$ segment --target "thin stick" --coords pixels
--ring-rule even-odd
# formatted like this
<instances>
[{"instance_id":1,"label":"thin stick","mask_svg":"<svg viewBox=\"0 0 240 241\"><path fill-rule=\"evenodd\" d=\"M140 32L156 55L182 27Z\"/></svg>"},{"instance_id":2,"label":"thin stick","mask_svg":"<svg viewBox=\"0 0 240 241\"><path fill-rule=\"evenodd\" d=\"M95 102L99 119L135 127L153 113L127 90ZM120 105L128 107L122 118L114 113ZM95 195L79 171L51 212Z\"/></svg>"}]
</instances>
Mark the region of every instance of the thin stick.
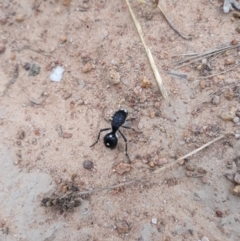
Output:
<instances>
[{"instance_id":1,"label":"thin stick","mask_svg":"<svg viewBox=\"0 0 240 241\"><path fill-rule=\"evenodd\" d=\"M190 60L190 59L194 59L196 57L202 57L207 55L210 54L218 53L233 49L239 47L240 47L240 44L236 45L233 46L231 44L230 46L226 46L218 48L215 48L199 54L196 55L198 56L195 56L182 60L176 62L175 64L180 64Z\"/></svg>"},{"instance_id":2,"label":"thin stick","mask_svg":"<svg viewBox=\"0 0 240 241\"><path fill-rule=\"evenodd\" d=\"M188 157L193 155L209 146L219 140L224 138L225 136L226 135L222 135L218 137L198 148L191 152L181 157L176 160L171 162L168 164L167 164L161 168L160 168L153 173L154 174L164 171L164 170L169 168L173 166L178 163L182 160Z\"/></svg>"},{"instance_id":3,"label":"thin stick","mask_svg":"<svg viewBox=\"0 0 240 241\"><path fill-rule=\"evenodd\" d=\"M223 74L230 71L234 69L238 66L240 65L240 63L237 64L230 68L224 71L210 75L206 76L202 76L198 78L200 79L205 79L213 77L217 75Z\"/></svg>"},{"instance_id":4,"label":"thin stick","mask_svg":"<svg viewBox=\"0 0 240 241\"><path fill-rule=\"evenodd\" d=\"M215 49L205 52L201 54L196 55L198 56L190 57L189 58L179 61L178 61L173 65L180 65L174 68L177 69L185 66L191 64L200 60L204 57L209 57L215 54L219 54L225 52L223 51L231 50L235 48L240 47L240 44L233 46L229 46L223 47L219 49ZM178 64L183 64L181 65ZM186 62L188 63L185 63Z\"/></svg>"},{"instance_id":5,"label":"thin stick","mask_svg":"<svg viewBox=\"0 0 240 241\"><path fill-rule=\"evenodd\" d=\"M191 36L186 36L179 32L173 25L170 20L169 20L164 12L160 6L159 5L157 6L158 8L161 12L168 23L172 29L184 39L189 40L193 39L192 38Z\"/></svg>"},{"instance_id":6,"label":"thin stick","mask_svg":"<svg viewBox=\"0 0 240 241\"><path fill-rule=\"evenodd\" d=\"M41 54L45 56L51 56L51 54L47 54L42 51L43 50L38 50L34 49L29 46L25 46L19 49L15 49L12 51L18 51L19 52L23 50L28 50ZM55 51L54 49L52 52L51 50L51 53Z\"/></svg>"},{"instance_id":7,"label":"thin stick","mask_svg":"<svg viewBox=\"0 0 240 241\"><path fill-rule=\"evenodd\" d=\"M161 92L165 100L169 103L169 98L166 90L161 77L157 68L153 57L149 47L146 44L144 40L143 35L142 29L133 12L129 2L130 1L126 0L126 2L128 6L130 13L134 22L135 26L137 29L139 36L144 47L149 61L154 74L156 80L159 86Z\"/></svg>"},{"instance_id":8,"label":"thin stick","mask_svg":"<svg viewBox=\"0 0 240 241\"><path fill-rule=\"evenodd\" d=\"M222 135L212 140L198 148L191 152L169 163L158 169L152 173L139 178L137 178L111 186L109 186L102 188L98 188L87 191L80 192L77 194L82 195L87 194L91 194L95 192L107 190L110 190L124 186L125 186L129 185L137 181L141 181L146 178L148 178L167 169L172 167L180 161L188 157L193 155L209 146L218 141L226 137L226 135Z\"/></svg>"}]
</instances>

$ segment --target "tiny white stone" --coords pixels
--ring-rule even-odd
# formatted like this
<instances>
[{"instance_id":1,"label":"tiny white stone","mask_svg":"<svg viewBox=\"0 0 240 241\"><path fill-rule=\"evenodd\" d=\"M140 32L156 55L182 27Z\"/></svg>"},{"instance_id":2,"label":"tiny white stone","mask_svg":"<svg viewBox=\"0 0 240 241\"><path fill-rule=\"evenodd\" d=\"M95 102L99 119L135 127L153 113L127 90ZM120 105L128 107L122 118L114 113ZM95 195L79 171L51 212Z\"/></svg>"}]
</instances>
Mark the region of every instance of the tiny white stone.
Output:
<instances>
[{"instance_id":1,"label":"tiny white stone","mask_svg":"<svg viewBox=\"0 0 240 241\"><path fill-rule=\"evenodd\" d=\"M152 218L152 222L153 224L157 224L157 218Z\"/></svg>"},{"instance_id":2,"label":"tiny white stone","mask_svg":"<svg viewBox=\"0 0 240 241\"><path fill-rule=\"evenodd\" d=\"M202 237L201 241L209 241L209 239L205 236L203 237Z\"/></svg>"},{"instance_id":3,"label":"tiny white stone","mask_svg":"<svg viewBox=\"0 0 240 241\"><path fill-rule=\"evenodd\" d=\"M240 119L239 117L234 117L233 120L234 123L238 123Z\"/></svg>"},{"instance_id":4,"label":"tiny white stone","mask_svg":"<svg viewBox=\"0 0 240 241\"><path fill-rule=\"evenodd\" d=\"M59 82L61 81L64 70L61 66L57 66L57 67L53 69L50 76L50 80L55 82Z\"/></svg>"}]
</instances>

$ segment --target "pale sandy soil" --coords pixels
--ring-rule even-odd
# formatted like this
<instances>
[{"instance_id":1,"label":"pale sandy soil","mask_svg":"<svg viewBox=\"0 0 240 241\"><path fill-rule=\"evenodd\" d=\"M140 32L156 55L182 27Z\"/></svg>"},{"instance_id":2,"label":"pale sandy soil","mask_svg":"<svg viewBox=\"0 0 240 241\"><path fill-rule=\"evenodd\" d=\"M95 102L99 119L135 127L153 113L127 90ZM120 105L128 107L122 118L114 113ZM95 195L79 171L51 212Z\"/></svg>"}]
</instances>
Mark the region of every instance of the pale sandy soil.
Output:
<instances>
[{"instance_id":1,"label":"pale sandy soil","mask_svg":"<svg viewBox=\"0 0 240 241\"><path fill-rule=\"evenodd\" d=\"M186 240L235 241L240 240L240 197L233 195L232 190L235 184L223 177L226 172L236 173L237 166L233 159L240 156L240 143L237 135L222 139L187 159L188 163L202 168L206 173L191 177L191 172L186 172L187 164L179 165L117 190L107 190L94 193L82 201L81 205L68 212L62 212L41 206L41 200L53 193L63 195L67 184L75 174L74 185L82 191L110 186L150 174L160 166L190 152L224 133L239 133L240 121L223 120L219 116L231 109L236 117L240 110L239 68L202 80L201 71L197 70L201 62L174 70L174 62L181 58L173 56L189 53L200 53L217 47L231 44L233 40L237 43L240 38L236 28L240 26L240 20L232 17L232 12L224 14L222 10L223 1L212 0L192 1L160 1L161 6L179 31L193 36L193 40L185 40L173 31L158 10L149 8L137 1L131 1L135 13L142 26L145 40L150 47L170 98L171 106L161 96L144 50L124 0L88 0L72 0L69 6L64 6L60 0L44 1L11 1L1 0L0 5L0 36L1 46L6 48L0 55L0 140L1 146L0 167L0 240L15 241L48 240L115 241L126 240L149 241L173 241ZM107 149L102 142L103 134L99 143L92 148L88 147L95 141L100 129L110 127L109 117L121 107L127 108L131 120L128 124L142 133L136 133L130 130L122 130L128 141L129 156L132 162L130 171L121 175L114 171L119 162L126 162L123 139L119 138L119 147L113 150ZM211 74L223 72L238 63L240 50L236 48L211 61L212 71L207 70L202 74ZM57 83L50 81L49 77L53 66L61 66L65 70L61 82ZM39 74L31 77L24 67L25 62L41 66ZM94 168L90 170L83 169L83 160L92 160ZM142 80L145 76L151 83L150 88L141 88ZM187 79L169 75L169 71L184 73ZM220 97L214 105L210 94L220 90L216 95ZM61 130L68 138L61 136ZM120 224L125 225L121 231Z\"/></svg>"}]
</instances>

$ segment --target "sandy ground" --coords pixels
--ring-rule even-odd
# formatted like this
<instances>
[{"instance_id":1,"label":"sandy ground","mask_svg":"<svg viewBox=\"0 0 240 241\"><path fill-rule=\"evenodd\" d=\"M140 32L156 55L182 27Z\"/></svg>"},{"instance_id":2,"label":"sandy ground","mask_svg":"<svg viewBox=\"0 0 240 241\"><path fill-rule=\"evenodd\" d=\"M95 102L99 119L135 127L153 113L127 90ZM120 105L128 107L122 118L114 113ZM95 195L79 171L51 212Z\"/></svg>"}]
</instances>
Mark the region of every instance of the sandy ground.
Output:
<instances>
[{"instance_id":1,"label":"sandy ground","mask_svg":"<svg viewBox=\"0 0 240 241\"><path fill-rule=\"evenodd\" d=\"M240 197L233 195L232 190L240 180L230 181L223 175L227 173L235 175L240 168L240 120L240 68L234 67L239 61L240 51L239 47L220 55L210 62L210 68L202 68L208 59L175 69L173 64L187 53L200 53L222 46L238 44L240 20L231 13L224 14L222 10L223 1L216 0L208 1L160 1L161 6L176 28L186 35L191 34L192 40L183 39L169 26L160 12L136 1L131 1L133 9L143 29L145 40L150 47L170 98L170 106L162 97L129 12L125 1L94 0L8 1L2 0L0 4L0 132L1 147L0 162L0 240L12 241L51 240L111 241L126 240L149 241L177 241L181 240L198 241L235 241L240 240ZM124 174L119 174L119 163L127 163L124 153L124 141L120 137L118 148L111 150L105 147L102 138L93 148L89 147L96 139L100 129L110 127L109 118L120 108L127 108L129 115L128 125L139 131L122 130L128 141L128 150L131 162ZM81 205L68 210L59 210L55 207L43 207L40 201L47 197L63 197L67 195L79 195L71 187L77 187L80 192L116 185L145 175L149 176L124 187L95 192L88 196L82 196ZM188 158L183 162L156 174L153 173L166 164L192 151L226 132L234 134L214 143L207 148ZM55 66L60 66L65 70L61 82L57 83L50 80L51 71ZM40 66L40 71L32 75L27 64ZM94 167L89 170L83 167L83 161L91 161ZM170 72L185 74L184 78L168 74ZM148 85L143 85L144 77ZM207 75L215 76L203 79Z\"/></svg>"}]
</instances>

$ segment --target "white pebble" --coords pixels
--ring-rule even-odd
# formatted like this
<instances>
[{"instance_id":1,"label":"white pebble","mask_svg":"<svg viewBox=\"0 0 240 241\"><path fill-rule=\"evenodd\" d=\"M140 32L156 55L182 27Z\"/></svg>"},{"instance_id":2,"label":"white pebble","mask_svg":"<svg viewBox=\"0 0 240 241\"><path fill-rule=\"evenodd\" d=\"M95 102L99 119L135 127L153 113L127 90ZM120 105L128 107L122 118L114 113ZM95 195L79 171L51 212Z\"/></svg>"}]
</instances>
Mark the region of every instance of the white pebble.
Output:
<instances>
[{"instance_id":1,"label":"white pebble","mask_svg":"<svg viewBox=\"0 0 240 241\"><path fill-rule=\"evenodd\" d=\"M152 222L153 224L157 224L157 218L152 218Z\"/></svg>"},{"instance_id":2,"label":"white pebble","mask_svg":"<svg viewBox=\"0 0 240 241\"><path fill-rule=\"evenodd\" d=\"M239 117L234 117L233 120L234 123L238 123L240 119Z\"/></svg>"},{"instance_id":3,"label":"white pebble","mask_svg":"<svg viewBox=\"0 0 240 241\"><path fill-rule=\"evenodd\" d=\"M139 130L143 129L144 126L142 122L139 122L138 127Z\"/></svg>"},{"instance_id":4,"label":"white pebble","mask_svg":"<svg viewBox=\"0 0 240 241\"><path fill-rule=\"evenodd\" d=\"M64 70L62 67L58 66L57 67L53 69L50 76L50 80L55 82L59 82L61 81Z\"/></svg>"},{"instance_id":5,"label":"white pebble","mask_svg":"<svg viewBox=\"0 0 240 241\"><path fill-rule=\"evenodd\" d=\"M209 241L209 239L205 236L203 237L202 237L201 241Z\"/></svg>"}]
</instances>

